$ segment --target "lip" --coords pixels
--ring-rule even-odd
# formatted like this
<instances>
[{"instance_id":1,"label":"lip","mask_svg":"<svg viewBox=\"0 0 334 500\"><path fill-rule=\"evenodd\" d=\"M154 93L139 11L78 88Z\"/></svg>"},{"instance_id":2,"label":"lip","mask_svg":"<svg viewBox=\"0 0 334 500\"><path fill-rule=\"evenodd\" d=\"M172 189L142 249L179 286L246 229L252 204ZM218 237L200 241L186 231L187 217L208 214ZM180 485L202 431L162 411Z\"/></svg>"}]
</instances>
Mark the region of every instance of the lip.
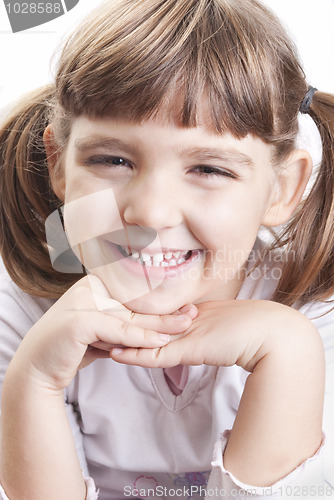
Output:
<instances>
[{"instance_id":1,"label":"lip","mask_svg":"<svg viewBox=\"0 0 334 500\"><path fill-rule=\"evenodd\" d=\"M203 249L194 249L190 258L181 264L169 267L155 266L146 266L143 264L126 257L120 249L118 245L109 241L105 241L113 253L117 260L127 271L136 276L143 278L143 274L147 277L151 278L154 280L162 280L165 278L173 278L178 276L185 272L190 267L203 255L204 251ZM155 251L152 249L145 249L145 253L153 256L157 253L164 253L182 251L179 249L174 249L167 247L169 248L160 248ZM132 251L136 251L133 247Z\"/></svg>"}]
</instances>

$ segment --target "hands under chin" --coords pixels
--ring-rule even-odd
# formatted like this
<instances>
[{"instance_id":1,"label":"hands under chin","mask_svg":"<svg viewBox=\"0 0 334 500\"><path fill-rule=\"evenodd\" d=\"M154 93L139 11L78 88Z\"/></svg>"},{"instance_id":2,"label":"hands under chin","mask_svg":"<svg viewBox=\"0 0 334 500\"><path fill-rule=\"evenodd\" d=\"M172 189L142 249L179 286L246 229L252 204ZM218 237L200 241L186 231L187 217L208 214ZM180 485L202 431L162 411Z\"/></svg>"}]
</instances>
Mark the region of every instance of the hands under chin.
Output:
<instances>
[{"instance_id":1,"label":"hands under chin","mask_svg":"<svg viewBox=\"0 0 334 500\"><path fill-rule=\"evenodd\" d=\"M204 302L196 305L198 313L186 331L178 335L172 335L169 343L158 348L148 348L119 347L111 350L110 355L117 362L148 367L171 367L179 364L192 365L230 366L237 364L251 373L259 361L270 352L278 351L284 356L282 348L286 336L290 343L291 338L303 334L306 327L314 332L314 327L310 321L297 311L286 306L266 300L219 300Z\"/></svg>"},{"instance_id":2,"label":"hands under chin","mask_svg":"<svg viewBox=\"0 0 334 500\"><path fill-rule=\"evenodd\" d=\"M176 341L187 334L186 325L198 315L198 310L196 306L192 304L187 304L171 314L156 315L134 312L122 305L118 303L119 317L132 324L145 329L153 329L164 334L165 330L170 336L170 341ZM113 344L100 340L89 345L80 365L79 369L87 366L95 360L101 358L110 358L110 353L113 349L118 348L122 350L128 348L122 344ZM109 309L104 308L103 312L106 314L114 313L113 307Z\"/></svg>"}]
</instances>

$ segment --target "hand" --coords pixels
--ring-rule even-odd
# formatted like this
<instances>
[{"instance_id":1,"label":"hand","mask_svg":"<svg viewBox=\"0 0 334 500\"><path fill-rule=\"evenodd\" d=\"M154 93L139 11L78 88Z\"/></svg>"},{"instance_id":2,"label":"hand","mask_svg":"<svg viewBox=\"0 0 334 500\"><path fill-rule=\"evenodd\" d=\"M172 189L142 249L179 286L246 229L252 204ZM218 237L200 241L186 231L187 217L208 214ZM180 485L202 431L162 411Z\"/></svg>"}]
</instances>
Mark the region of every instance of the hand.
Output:
<instances>
[{"instance_id":1,"label":"hand","mask_svg":"<svg viewBox=\"0 0 334 500\"><path fill-rule=\"evenodd\" d=\"M196 306L186 306L177 313L163 316L138 314L134 314L120 303L110 298L109 294L102 283L97 277L90 275L82 279L69 289L30 330L25 337L12 361L12 369L24 370L27 375L32 375L37 381L47 385L52 388L61 390L69 384L79 368L86 366L99 357L109 357L109 350L116 345L120 345L150 349L160 347L168 343L171 335L181 333L190 326L192 319L197 313Z\"/></svg>"},{"instance_id":2,"label":"hand","mask_svg":"<svg viewBox=\"0 0 334 500\"><path fill-rule=\"evenodd\" d=\"M291 337L300 324L302 328L305 322L310 323L308 319L301 315L298 311L274 302L262 300L233 300L229 301L213 301L197 304L198 315L184 334L177 336L167 345L155 349L135 348L113 349L110 356L118 362L149 367L170 367L178 364L195 365L231 366L236 364L248 371L253 371L256 365L269 351L277 348L282 344L281 340L282 332L287 332Z\"/></svg>"}]
</instances>

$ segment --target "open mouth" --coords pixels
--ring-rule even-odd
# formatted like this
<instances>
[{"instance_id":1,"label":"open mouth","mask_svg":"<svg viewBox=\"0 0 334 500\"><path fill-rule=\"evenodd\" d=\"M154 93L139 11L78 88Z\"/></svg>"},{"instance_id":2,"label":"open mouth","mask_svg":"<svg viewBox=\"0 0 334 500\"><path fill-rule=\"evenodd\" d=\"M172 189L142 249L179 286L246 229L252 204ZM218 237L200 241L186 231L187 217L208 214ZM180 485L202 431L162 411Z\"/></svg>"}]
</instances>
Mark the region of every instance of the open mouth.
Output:
<instances>
[{"instance_id":1,"label":"open mouth","mask_svg":"<svg viewBox=\"0 0 334 500\"><path fill-rule=\"evenodd\" d=\"M130 260L146 266L147 267L161 267L170 268L174 267L179 266L190 260L192 260L200 254L203 250L178 250L176 251L172 250L160 253L158 252L151 254L144 252L134 250L132 251L125 247L118 245L118 247L121 253Z\"/></svg>"}]
</instances>

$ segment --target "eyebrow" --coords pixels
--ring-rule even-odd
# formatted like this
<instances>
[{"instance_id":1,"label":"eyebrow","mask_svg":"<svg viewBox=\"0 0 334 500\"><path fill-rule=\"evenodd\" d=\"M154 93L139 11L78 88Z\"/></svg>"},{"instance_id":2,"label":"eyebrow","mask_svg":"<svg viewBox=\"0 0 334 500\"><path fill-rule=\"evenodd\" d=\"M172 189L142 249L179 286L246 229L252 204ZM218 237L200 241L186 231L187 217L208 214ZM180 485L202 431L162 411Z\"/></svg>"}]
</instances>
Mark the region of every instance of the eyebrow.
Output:
<instances>
[{"instance_id":1,"label":"eyebrow","mask_svg":"<svg viewBox=\"0 0 334 500\"><path fill-rule=\"evenodd\" d=\"M228 163L239 164L243 166L251 168L255 168L255 163L251 157L235 149L205 148L190 148L182 151L182 153L193 159L197 161L219 160Z\"/></svg>"},{"instance_id":2,"label":"eyebrow","mask_svg":"<svg viewBox=\"0 0 334 500\"><path fill-rule=\"evenodd\" d=\"M75 149L79 152L87 152L87 151L99 148L109 149L111 150L118 149L123 151L132 153L134 152L134 148L120 140L115 138L107 137L98 135L94 135L86 138L81 139L77 139L74 144Z\"/></svg>"},{"instance_id":3,"label":"eyebrow","mask_svg":"<svg viewBox=\"0 0 334 500\"><path fill-rule=\"evenodd\" d=\"M200 147L182 149L178 152L179 156L185 156L197 162L214 161L223 161L224 163L235 164L247 167L253 169L255 168L255 163L251 157L233 148L227 149ZM130 145L118 139L110 137L97 135L93 135L88 137L76 140L74 144L75 150L82 153L99 148L107 149L112 151L116 149L125 153L135 154L136 149Z\"/></svg>"}]
</instances>

